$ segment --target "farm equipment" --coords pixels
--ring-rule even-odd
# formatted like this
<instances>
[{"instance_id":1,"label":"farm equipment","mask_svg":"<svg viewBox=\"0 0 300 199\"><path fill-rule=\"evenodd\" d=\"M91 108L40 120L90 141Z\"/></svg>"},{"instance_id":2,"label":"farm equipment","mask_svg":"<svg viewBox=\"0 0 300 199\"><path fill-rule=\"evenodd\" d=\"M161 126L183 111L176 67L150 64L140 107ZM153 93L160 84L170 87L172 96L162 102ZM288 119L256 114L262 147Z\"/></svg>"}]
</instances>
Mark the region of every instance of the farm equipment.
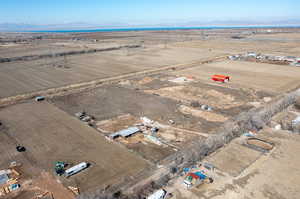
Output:
<instances>
[{"instance_id":1,"label":"farm equipment","mask_svg":"<svg viewBox=\"0 0 300 199\"><path fill-rule=\"evenodd\" d=\"M210 78L214 81L225 83L230 81L230 77L229 76L221 75L214 75Z\"/></svg>"},{"instance_id":2,"label":"farm equipment","mask_svg":"<svg viewBox=\"0 0 300 199\"><path fill-rule=\"evenodd\" d=\"M35 99L36 102L43 101L45 100L45 97L43 96L37 96Z\"/></svg>"},{"instance_id":3,"label":"farm equipment","mask_svg":"<svg viewBox=\"0 0 300 199\"><path fill-rule=\"evenodd\" d=\"M57 161L55 164L55 171L58 176L60 176L64 174L65 172L66 163L61 161Z\"/></svg>"},{"instance_id":4,"label":"farm equipment","mask_svg":"<svg viewBox=\"0 0 300 199\"><path fill-rule=\"evenodd\" d=\"M23 146L19 146L19 144L16 148L17 151L20 152L25 152L26 150L27 149Z\"/></svg>"}]
</instances>

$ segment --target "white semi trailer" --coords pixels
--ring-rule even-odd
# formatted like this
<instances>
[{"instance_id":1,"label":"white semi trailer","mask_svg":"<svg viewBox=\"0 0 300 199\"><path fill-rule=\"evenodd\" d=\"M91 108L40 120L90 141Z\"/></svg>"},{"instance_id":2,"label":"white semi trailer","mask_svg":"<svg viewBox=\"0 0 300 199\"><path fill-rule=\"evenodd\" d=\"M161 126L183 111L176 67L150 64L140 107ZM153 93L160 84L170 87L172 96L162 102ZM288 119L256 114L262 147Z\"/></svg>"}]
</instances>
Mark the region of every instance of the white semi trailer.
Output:
<instances>
[{"instance_id":1,"label":"white semi trailer","mask_svg":"<svg viewBox=\"0 0 300 199\"><path fill-rule=\"evenodd\" d=\"M65 171L65 176L68 177L69 177L75 174L80 172L88 167L88 163L84 162L81 163L70 168Z\"/></svg>"}]
</instances>

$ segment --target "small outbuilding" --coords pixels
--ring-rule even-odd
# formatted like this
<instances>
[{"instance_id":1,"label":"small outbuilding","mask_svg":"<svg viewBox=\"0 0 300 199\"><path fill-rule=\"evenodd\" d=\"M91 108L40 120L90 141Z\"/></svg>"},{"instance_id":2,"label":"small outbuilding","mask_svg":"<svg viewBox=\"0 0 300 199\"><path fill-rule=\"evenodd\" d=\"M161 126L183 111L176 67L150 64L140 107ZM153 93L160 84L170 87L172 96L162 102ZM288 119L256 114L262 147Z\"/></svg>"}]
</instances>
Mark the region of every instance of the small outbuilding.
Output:
<instances>
[{"instance_id":1,"label":"small outbuilding","mask_svg":"<svg viewBox=\"0 0 300 199\"><path fill-rule=\"evenodd\" d=\"M223 82L221 83L229 82L230 81L230 77L225 75L214 75L210 78L214 81Z\"/></svg>"},{"instance_id":2,"label":"small outbuilding","mask_svg":"<svg viewBox=\"0 0 300 199\"><path fill-rule=\"evenodd\" d=\"M6 171L5 170L1 170L0 173L0 185L6 184L9 179L9 178Z\"/></svg>"},{"instance_id":3,"label":"small outbuilding","mask_svg":"<svg viewBox=\"0 0 300 199\"><path fill-rule=\"evenodd\" d=\"M125 138L130 136L139 132L141 132L141 130L137 127L130 127L130 128L119 131L114 133L108 136L112 139L114 139L118 137L123 137Z\"/></svg>"}]
</instances>

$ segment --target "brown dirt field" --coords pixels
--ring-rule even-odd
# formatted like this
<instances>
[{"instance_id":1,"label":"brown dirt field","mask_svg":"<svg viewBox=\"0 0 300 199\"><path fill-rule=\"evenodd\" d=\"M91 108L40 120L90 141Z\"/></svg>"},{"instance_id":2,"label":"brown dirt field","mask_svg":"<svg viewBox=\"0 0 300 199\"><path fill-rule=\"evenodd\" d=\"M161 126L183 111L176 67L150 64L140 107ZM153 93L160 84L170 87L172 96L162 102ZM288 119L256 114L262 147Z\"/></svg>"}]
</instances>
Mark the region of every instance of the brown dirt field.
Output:
<instances>
[{"instance_id":1,"label":"brown dirt field","mask_svg":"<svg viewBox=\"0 0 300 199\"><path fill-rule=\"evenodd\" d=\"M170 119L174 121L173 127L199 132L199 135L182 130L168 129L158 132L158 136L166 139L179 148L193 139L202 139L213 133L226 120L251 107L250 103L264 104L263 98L283 93L300 86L300 67L282 66L272 64L235 61L220 61L182 69L162 72L156 76L125 80L119 85L106 85L80 93L56 97L40 103L27 102L0 109L0 121L5 124L0 131L0 149L1 153L0 168L6 168L11 161L22 162L21 172L25 179L37 179L37 183L47 182L40 186L45 189L61 189L54 181L41 174L52 175L54 161L63 160L73 165L83 161L91 162L91 167L68 179L58 178L65 185L79 186L82 192L94 190L120 181L150 167L151 162L155 164L175 151L171 147L162 147L146 141L141 133L126 139L121 139L109 143L102 134L74 117L75 112L84 111L99 121L108 121L112 123L100 123L99 126L107 131L116 131L132 125L141 115L167 125ZM10 57L97 47L122 44L144 43L145 47L137 49L127 49L105 52L55 58L32 61L5 63L0 64L0 98L78 83L158 68L182 65L187 66L191 63L226 55L253 51L265 54L300 56L300 33L262 34L242 33L246 30L188 31L162 31L146 32L61 35L61 40L56 39L25 44L0 46L1 57ZM238 190L242 192L250 177L241 177L256 160L261 159L261 153L237 143L231 143L208 159L227 176L236 176L233 180L226 181L224 189L212 190L207 198L228 193L236 196L232 191ZM276 168L276 184L281 184L282 169L298 171L292 159L297 160L294 143L286 139L282 145L290 152L287 157L281 147L268 165L263 165L260 176L256 181L251 181L252 188L248 195L253 197L253 191L257 188L256 183L263 182L261 191L265 197L284 198L265 185L274 174L268 168L274 164ZM195 76L195 81L182 86L168 81L169 77L188 76ZM215 74L229 74L232 78L228 84L212 82L209 77ZM212 113L190 108L191 100L214 107ZM96 43L86 40L73 42L69 39L78 37L89 39L101 38L108 41ZM25 146L27 151L23 153L16 152L15 147L20 144ZM285 181L288 185L297 184L297 177ZM287 160L288 164L278 165L273 159ZM32 193L24 190L19 197L29 197ZM242 39L230 39L235 34L242 34ZM255 170L249 176L255 176L260 173ZM294 149L290 149L287 142L291 142ZM200 193L196 189L196 195Z\"/></svg>"},{"instance_id":2,"label":"brown dirt field","mask_svg":"<svg viewBox=\"0 0 300 199\"><path fill-rule=\"evenodd\" d=\"M74 47L73 48L61 46L54 45L44 42L45 43L36 44L38 43L32 44L34 43L18 44L6 46L0 46L0 53L2 58L8 58L21 56L38 55L40 54L55 53L68 51L77 50L79 49Z\"/></svg>"},{"instance_id":3,"label":"brown dirt field","mask_svg":"<svg viewBox=\"0 0 300 199\"><path fill-rule=\"evenodd\" d=\"M194 108L182 105L182 106L179 107L179 111L183 113L184 114L190 114L196 117L199 117L204 119L208 121L215 122L224 122L229 118L227 118L223 116L212 112L204 111L198 109L194 109Z\"/></svg>"},{"instance_id":4,"label":"brown dirt field","mask_svg":"<svg viewBox=\"0 0 300 199\"><path fill-rule=\"evenodd\" d=\"M149 85L145 85L141 88L147 93L153 93L163 97L169 98L177 101L185 105L190 106L192 102L197 102L202 105L203 104L209 105L213 108L213 112L217 114L222 115L225 117L231 118L244 111L246 111L253 107L252 102L259 102L263 100L263 97L272 96L270 93L255 91L251 89L240 88L239 86L232 87L231 88L232 84L210 84L210 82L203 82L198 79L194 82L183 85L179 85L174 83L170 84L166 84L167 80L162 77L159 81L153 82ZM165 73L165 76L169 76L169 73ZM178 71L175 73L179 73L182 71Z\"/></svg>"},{"instance_id":5,"label":"brown dirt field","mask_svg":"<svg viewBox=\"0 0 300 199\"><path fill-rule=\"evenodd\" d=\"M95 117L97 121L110 119L125 114L130 114L138 118L145 116L153 120L166 124L171 120L175 121L175 125L179 128L186 128L192 130L203 132L208 132L215 128L220 123L211 122L191 116L186 116L178 111L178 102L171 99L165 98L158 96L144 93L144 92L118 86L119 85L106 85L88 92L53 98L50 101L63 110L72 115L83 110Z\"/></svg>"},{"instance_id":6,"label":"brown dirt field","mask_svg":"<svg viewBox=\"0 0 300 199\"><path fill-rule=\"evenodd\" d=\"M277 42L264 40L264 45L261 45L262 41L249 40L234 40L226 37L244 30L238 30L206 31L208 35L218 35L205 40L201 40L202 31L194 31L189 31L146 32L132 33L103 33L47 36L54 38L38 41L28 42L28 44L18 44L18 46L5 47L1 47L0 50L2 57L11 57L21 55L29 55L78 49L105 47L113 45L129 44L138 43L148 37L151 42L154 38L158 44L148 45L144 48L136 49L127 49L111 52L104 52L86 55L67 56L67 65L62 58L56 58L30 61L7 63L0 64L0 98L37 91L49 88L54 88L71 84L140 71L152 68L158 68L163 66L189 63L218 56L249 51L254 51L264 53L271 53L279 55L299 55L300 50L298 41L286 41L281 39L284 35L288 38L298 38L300 33L268 34L255 35L254 37L270 37L278 38ZM109 35L115 36L116 40L92 42L89 39L108 36ZM182 35L196 37L198 33L198 40L183 39L184 42L175 42L182 40ZM170 43L166 46L163 41L171 35ZM69 39L76 38L85 38L81 41L74 41ZM124 39L119 39L120 35L128 38ZM56 66L65 64L66 68Z\"/></svg>"},{"instance_id":7,"label":"brown dirt field","mask_svg":"<svg viewBox=\"0 0 300 199\"><path fill-rule=\"evenodd\" d=\"M184 128L201 132L208 133L219 126L221 122L210 122L200 118L195 117L191 115L184 115L177 110L178 106L177 102L170 99L164 98L158 96L147 94L141 91L120 87L116 85L107 85L88 92L77 94L52 98L51 102L71 115L83 110L88 114L94 116L99 125L100 129L111 131L124 129L126 126L135 124L137 122L136 118L141 118L139 117L144 116L167 125L169 120L175 121L174 127ZM171 147L164 148L148 142L144 140L140 140L136 141L134 136L132 137L120 142L125 144L127 148L134 150L138 154L147 159L156 162L174 152ZM192 134L185 134L185 140L189 140L196 136ZM126 115L128 114L132 115L127 119L117 118L121 115Z\"/></svg>"},{"instance_id":8,"label":"brown dirt field","mask_svg":"<svg viewBox=\"0 0 300 199\"><path fill-rule=\"evenodd\" d=\"M53 165L55 161L65 161L73 165L77 164L84 161L91 163L91 167L67 180L62 178L64 184L78 185L82 191L92 190L117 181L127 176L134 175L149 165L143 160L116 144L110 143L96 131L78 120L69 116L69 115L50 104L46 102L40 103L25 103L1 109L0 112L0 119L5 126L5 130L1 130L0 139L0 149L2 152L0 166L6 168L11 161L17 161L22 163L23 173L30 177L39 175L40 171L43 170L53 173ZM23 153L18 153L15 148L17 144L25 146L27 150Z\"/></svg>"},{"instance_id":9,"label":"brown dirt field","mask_svg":"<svg viewBox=\"0 0 300 199\"><path fill-rule=\"evenodd\" d=\"M138 154L144 158L154 163L158 163L161 160L174 153L174 150L172 148L168 147L163 148L160 146L147 142L147 146L143 143L139 143L133 144L128 146L129 149L133 150Z\"/></svg>"},{"instance_id":10,"label":"brown dirt field","mask_svg":"<svg viewBox=\"0 0 300 199\"><path fill-rule=\"evenodd\" d=\"M218 52L229 53L234 54L240 52L258 52L267 54L290 55L296 56L299 55L300 51L299 45L300 43L299 37L300 33L286 33L284 34L259 34L250 36L243 39L238 40L229 38L223 35L221 35L216 38L211 38L206 40L196 41L189 41L179 42L175 44L171 44L179 47L202 48L211 50L211 52L217 51Z\"/></svg>"},{"instance_id":11,"label":"brown dirt field","mask_svg":"<svg viewBox=\"0 0 300 199\"><path fill-rule=\"evenodd\" d=\"M36 179L33 182L31 186L36 187L40 192L42 194L46 192L51 192L54 198L55 199L75 199L75 198L74 194L60 183L56 181L56 179L48 173L44 172L42 172L40 176Z\"/></svg>"},{"instance_id":12,"label":"brown dirt field","mask_svg":"<svg viewBox=\"0 0 300 199\"><path fill-rule=\"evenodd\" d=\"M209 135L198 131L191 131L183 129L175 128L171 126L169 126L165 128L161 128L157 134L157 136L168 142L170 144L171 144L177 148L183 148L187 144L194 139L202 139L206 137L205 135L207 135L207 136Z\"/></svg>"},{"instance_id":13,"label":"brown dirt field","mask_svg":"<svg viewBox=\"0 0 300 199\"><path fill-rule=\"evenodd\" d=\"M262 153L246 147L241 145L237 143L231 143L228 147L224 148L214 155L206 159L220 170L229 174L233 176L237 176L238 175L246 168L262 155Z\"/></svg>"},{"instance_id":14,"label":"brown dirt field","mask_svg":"<svg viewBox=\"0 0 300 199\"><path fill-rule=\"evenodd\" d=\"M186 85L188 86L179 86L167 87L156 90L147 90L144 92L149 93L155 93L160 95L161 96L170 98L175 100L179 100L188 103L194 101L196 101L200 103L200 104L204 104L212 106L215 108L224 109L228 109L230 108L239 106L243 104L244 103L240 101L235 99L235 97L229 94L215 90L209 90L206 88L198 87L194 86L190 86Z\"/></svg>"},{"instance_id":15,"label":"brown dirt field","mask_svg":"<svg viewBox=\"0 0 300 199\"><path fill-rule=\"evenodd\" d=\"M33 61L2 63L0 65L0 98L42 90L50 88L54 88L71 84L109 77L141 71L154 68L158 68L163 66L189 63L206 58L215 56L217 54L201 49L170 48L166 49L156 47L147 49L131 50L127 51L126 49L113 52L102 52L90 54L72 56L68 56L65 60L63 57L57 58L45 59Z\"/></svg>"},{"instance_id":16,"label":"brown dirt field","mask_svg":"<svg viewBox=\"0 0 300 199\"><path fill-rule=\"evenodd\" d=\"M67 40L50 39L52 40L46 39L42 40L30 41L15 43L7 43L0 45L0 53L2 58L8 58L26 56L34 55L49 54L59 53L63 52L83 50L89 49L104 48L115 47L123 44L119 42L93 42L88 40L82 41Z\"/></svg>"},{"instance_id":17,"label":"brown dirt field","mask_svg":"<svg viewBox=\"0 0 300 199\"><path fill-rule=\"evenodd\" d=\"M35 193L30 191L21 191L17 193L17 194L13 196L12 195L13 199L33 199L31 198L35 197ZM9 197L11 197L10 195Z\"/></svg>"},{"instance_id":18,"label":"brown dirt field","mask_svg":"<svg viewBox=\"0 0 300 199\"><path fill-rule=\"evenodd\" d=\"M125 64L119 63L113 63L109 61L108 57L100 55L98 56L94 54L92 55L85 55L69 58L68 59L66 68L61 67L61 68L54 67L51 63L54 59L48 59L33 61L0 64L0 76L1 80L0 89L1 93L0 98L31 92L62 86L75 83L78 83L91 80L119 75L146 69L143 67L139 67L139 68ZM59 64L64 64L63 58L56 58L55 61Z\"/></svg>"},{"instance_id":19,"label":"brown dirt field","mask_svg":"<svg viewBox=\"0 0 300 199\"><path fill-rule=\"evenodd\" d=\"M250 38L257 39L272 40L291 41L300 41L300 34L295 32L296 33L285 33L269 34L259 34L250 36Z\"/></svg>"},{"instance_id":20,"label":"brown dirt field","mask_svg":"<svg viewBox=\"0 0 300 199\"><path fill-rule=\"evenodd\" d=\"M102 132L105 133L113 133L124 129L132 126L136 124L141 122L139 119L129 114L125 114L108 120L97 121L96 124L96 128Z\"/></svg>"},{"instance_id":21,"label":"brown dirt field","mask_svg":"<svg viewBox=\"0 0 300 199\"><path fill-rule=\"evenodd\" d=\"M222 62L217 62L203 65L179 71L174 72L174 74L179 75L188 75L192 74L198 79L206 83L215 83L209 78L215 74L221 74L228 75L232 78L229 84L225 84L225 86L235 85L241 88L252 88L257 90L269 92L274 93L279 93L284 91L288 91L296 88L300 86L300 68L298 67L276 65L260 63L256 63L236 61L226 61Z\"/></svg>"}]
</instances>

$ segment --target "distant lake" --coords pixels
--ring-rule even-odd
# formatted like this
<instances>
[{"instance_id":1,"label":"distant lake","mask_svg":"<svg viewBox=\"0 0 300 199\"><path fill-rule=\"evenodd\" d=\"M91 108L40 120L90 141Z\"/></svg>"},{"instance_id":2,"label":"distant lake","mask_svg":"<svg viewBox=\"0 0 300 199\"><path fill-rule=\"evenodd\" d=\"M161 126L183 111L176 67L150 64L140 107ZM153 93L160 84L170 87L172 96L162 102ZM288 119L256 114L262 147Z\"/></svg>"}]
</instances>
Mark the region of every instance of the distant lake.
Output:
<instances>
[{"instance_id":1,"label":"distant lake","mask_svg":"<svg viewBox=\"0 0 300 199\"><path fill-rule=\"evenodd\" d=\"M28 31L26 32L45 33L84 33L103 32L119 32L138 31L161 31L180 30L202 30L209 29L207 30L216 29L249 29L268 28L299 28L299 26L230 26L212 26L208 27L163 27L143 28L121 28L101 29L89 29L69 30L44 30Z\"/></svg>"}]
</instances>

